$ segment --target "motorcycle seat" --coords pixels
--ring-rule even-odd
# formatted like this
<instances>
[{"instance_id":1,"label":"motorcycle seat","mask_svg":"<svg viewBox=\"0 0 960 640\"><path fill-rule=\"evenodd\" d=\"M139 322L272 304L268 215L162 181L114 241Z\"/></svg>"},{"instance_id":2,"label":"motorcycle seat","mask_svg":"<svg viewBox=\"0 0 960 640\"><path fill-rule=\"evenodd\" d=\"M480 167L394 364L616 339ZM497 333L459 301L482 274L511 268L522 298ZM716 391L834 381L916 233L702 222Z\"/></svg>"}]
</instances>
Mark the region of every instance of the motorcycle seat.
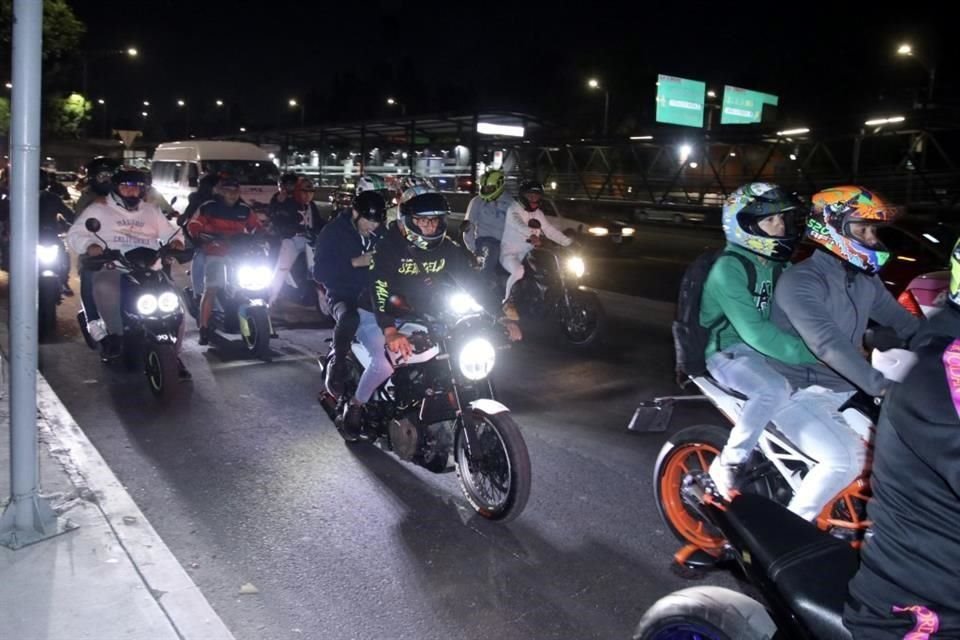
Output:
<instances>
[{"instance_id":1,"label":"motorcycle seat","mask_svg":"<svg viewBox=\"0 0 960 640\"><path fill-rule=\"evenodd\" d=\"M770 499L754 494L741 494L727 506L726 514L732 531L729 537L734 546L743 550L745 562L754 564L775 585L777 593L814 637L824 640L848 640L852 637L842 623L843 606L847 596L847 584L858 569L859 555L850 545L835 538Z\"/></svg>"}]
</instances>

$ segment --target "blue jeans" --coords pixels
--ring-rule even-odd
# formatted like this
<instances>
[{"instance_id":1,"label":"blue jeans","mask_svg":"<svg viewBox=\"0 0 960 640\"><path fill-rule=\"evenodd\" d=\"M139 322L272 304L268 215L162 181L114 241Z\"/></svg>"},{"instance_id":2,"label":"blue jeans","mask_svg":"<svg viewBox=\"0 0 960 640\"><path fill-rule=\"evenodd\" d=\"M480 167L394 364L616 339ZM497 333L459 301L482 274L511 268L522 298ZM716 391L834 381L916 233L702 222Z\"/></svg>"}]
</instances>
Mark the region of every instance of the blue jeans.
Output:
<instances>
[{"instance_id":1,"label":"blue jeans","mask_svg":"<svg viewBox=\"0 0 960 640\"><path fill-rule=\"evenodd\" d=\"M755 447L764 429L776 413L790 402L792 389L786 378L771 367L764 356L744 343L740 343L712 355L707 361L707 369L717 381L747 397L738 421L733 426L727 443L722 453L722 459L725 464L738 464L744 462Z\"/></svg>"},{"instance_id":2,"label":"blue jeans","mask_svg":"<svg viewBox=\"0 0 960 640\"><path fill-rule=\"evenodd\" d=\"M376 320L376 316L372 313L363 309L358 309L359 317L359 325L357 331L357 338L371 356L371 363L362 373L355 396L356 400L361 403L369 401L376 389L390 378L394 370L385 353L385 341L383 333Z\"/></svg>"}]
</instances>

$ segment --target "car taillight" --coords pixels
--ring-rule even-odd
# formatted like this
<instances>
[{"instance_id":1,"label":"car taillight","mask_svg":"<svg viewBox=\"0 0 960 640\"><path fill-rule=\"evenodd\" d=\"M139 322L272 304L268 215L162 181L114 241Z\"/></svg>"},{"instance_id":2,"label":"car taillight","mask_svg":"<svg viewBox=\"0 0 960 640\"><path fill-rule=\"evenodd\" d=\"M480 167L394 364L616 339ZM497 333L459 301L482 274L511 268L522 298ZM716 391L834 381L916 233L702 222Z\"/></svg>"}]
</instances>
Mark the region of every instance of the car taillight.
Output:
<instances>
[{"instance_id":1,"label":"car taillight","mask_svg":"<svg viewBox=\"0 0 960 640\"><path fill-rule=\"evenodd\" d=\"M919 318L923 318L924 314L915 296L908 290L904 290L897 299L897 302L913 315Z\"/></svg>"}]
</instances>

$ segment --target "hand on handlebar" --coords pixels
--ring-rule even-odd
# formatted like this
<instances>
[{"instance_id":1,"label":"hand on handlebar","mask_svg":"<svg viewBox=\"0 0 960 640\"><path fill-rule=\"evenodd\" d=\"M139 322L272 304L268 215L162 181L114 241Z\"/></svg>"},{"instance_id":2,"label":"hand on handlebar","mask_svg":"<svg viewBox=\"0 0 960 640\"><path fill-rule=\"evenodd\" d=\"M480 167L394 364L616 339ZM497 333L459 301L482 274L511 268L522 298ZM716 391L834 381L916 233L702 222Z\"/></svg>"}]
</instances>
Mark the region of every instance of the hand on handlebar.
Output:
<instances>
[{"instance_id":1,"label":"hand on handlebar","mask_svg":"<svg viewBox=\"0 0 960 640\"><path fill-rule=\"evenodd\" d=\"M101 256L104 252L103 247L97 244L92 244L87 247L86 252L87 256L94 257Z\"/></svg>"},{"instance_id":2,"label":"hand on handlebar","mask_svg":"<svg viewBox=\"0 0 960 640\"><path fill-rule=\"evenodd\" d=\"M409 358L412 353L412 346L406 336L395 331L392 333L385 336L387 349L388 348L391 352L400 354L404 359Z\"/></svg>"}]
</instances>

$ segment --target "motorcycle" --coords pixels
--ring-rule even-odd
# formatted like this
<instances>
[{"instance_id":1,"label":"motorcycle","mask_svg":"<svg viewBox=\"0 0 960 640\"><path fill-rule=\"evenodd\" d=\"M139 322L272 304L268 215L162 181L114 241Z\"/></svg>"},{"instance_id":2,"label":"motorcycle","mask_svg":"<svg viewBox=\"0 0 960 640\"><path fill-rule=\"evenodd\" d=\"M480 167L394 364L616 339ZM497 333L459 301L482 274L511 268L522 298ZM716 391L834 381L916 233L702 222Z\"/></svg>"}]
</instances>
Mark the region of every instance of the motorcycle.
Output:
<instances>
[{"instance_id":1,"label":"motorcycle","mask_svg":"<svg viewBox=\"0 0 960 640\"><path fill-rule=\"evenodd\" d=\"M225 242L230 245L226 258L226 286L219 290L209 325L210 329L230 334L239 334L249 355L268 362L272 359L270 341L273 331L270 318L269 291L273 276L266 241L259 236L243 234L223 238L201 233L198 240ZM194 319L199 319L201 299L189 285L184 291L189 312Z\"/></svg>"},{"instance_id":2,"label":"motorcycle","mask_svg":"<svg viewBox=\"0 0 960 640\"><path fill-rule=\"evenodd\" d=\"M679 565L712 566L723 553L725 537L692 509L682 495L684 483L692 473L707 473L712 462L727 442L730 428L709 424L685 427L670 437L659 453L653 472L654 488L659 514L669 529L685 546L673 557ZM784 505L788 504L807 473L816 463L777 429L775 423L768 423L746 465L740 483L740 491L762 495ZM676 403L708 401L726 417L730 425L736 423L747 397L720 384L708 374L688 377L688 381L701 391L701 395L663 397L643 402L636 410L627 429L636 432L667 430ZM856 546L860 543L869 524L866 515L866 504L870 497L869 463L862 474L825 507L815 521L819 528ZM901 380L917 360L912 353L901 348L899 341L880 330L869 330L866 340L873 350L872 362L888 379ZM869 446L879 412L879 399L858 391L839 410L846 422Z\"/></svg>"},{"instance_id":3,"label":"motorcycle","mask_svg":"<svg viewBox=\"0 0 960 640\"><path fill-rule=\"evenodd\" d=\"M461 490L476 512L487 519L505 522L514 519L523 511L529 496L532 470L525 441L508 408L496 400L490 377L496 361L496 322L467 294L457 290L447 297L448 309L436 316L413 311L402 297L394 296L387 303L400 320L398 330L409 338L414 353L407 360L387 351L396 372L377 390L367 405L360 440L376 443L399 458L439 474L456 469ZM356 340L348 357L345 392L337 399L325 392L321 403L341 435L350 443L358 440L344 431L342 416L365 367L369 366L370 356ZM333 349L320 363L324 379L333 359Z\"/></svg>"},{"instance_id":4,"label":"motorcycle","mask_svg":"<svg viewBox=\"0 0 960 640\"><path fill-rule=\"evenodd\" d=\"M105 268L112 269L118 265L125 270L121 313L123 324L122 358L127 368L133 370L142 366L152 394L165 403L173 402L178 388L178 365L177 346L183 322L183 309L174 283L161 267L166 259L175 259L181 263L191 260L192 251L172 249L166 242L158 250L147 247L139 247L123 253L110 249L105 240L99 236L100 222L95 218L88 218L84 226L107 247L100 256L81 256L83 268L95 271ZM85 311L81 308L76 317L89 348L96 349L98 345L88 333Z\"/></svg>"},{"instance_id":5,"label":"motorcycle","mask_svg":"<svg viewBox=\"0 0 960 640\"><path fill-rule=\"evenodd\" d=\"M41 230L37 251L38 281L38 337L41 342L49 341L56 331L57 309L63 298L63 286L66 274L69 270L69 259L62 241L56 231Z\"/></svg>"},{"instance_id":6,"label":"motorcycle","mask_svg":"<svg viewBox=\"0 0 960 640\"><path fill-rule=\"evenodd\" d=\"M725 539L720 554L726 566L755 587L763 602L733 590L712 586L700 586L677 591L658 600L641 618L633 636L634 640L696 639L701 640L767 640L771 638L846 640L852 637L841 621L848 583L858 569L859 557L857 550L764 496L746 493L729 500L721 496L707 473L695 469L683 481L678 495L685 507Z\"/></svg>"}]
</instances>

